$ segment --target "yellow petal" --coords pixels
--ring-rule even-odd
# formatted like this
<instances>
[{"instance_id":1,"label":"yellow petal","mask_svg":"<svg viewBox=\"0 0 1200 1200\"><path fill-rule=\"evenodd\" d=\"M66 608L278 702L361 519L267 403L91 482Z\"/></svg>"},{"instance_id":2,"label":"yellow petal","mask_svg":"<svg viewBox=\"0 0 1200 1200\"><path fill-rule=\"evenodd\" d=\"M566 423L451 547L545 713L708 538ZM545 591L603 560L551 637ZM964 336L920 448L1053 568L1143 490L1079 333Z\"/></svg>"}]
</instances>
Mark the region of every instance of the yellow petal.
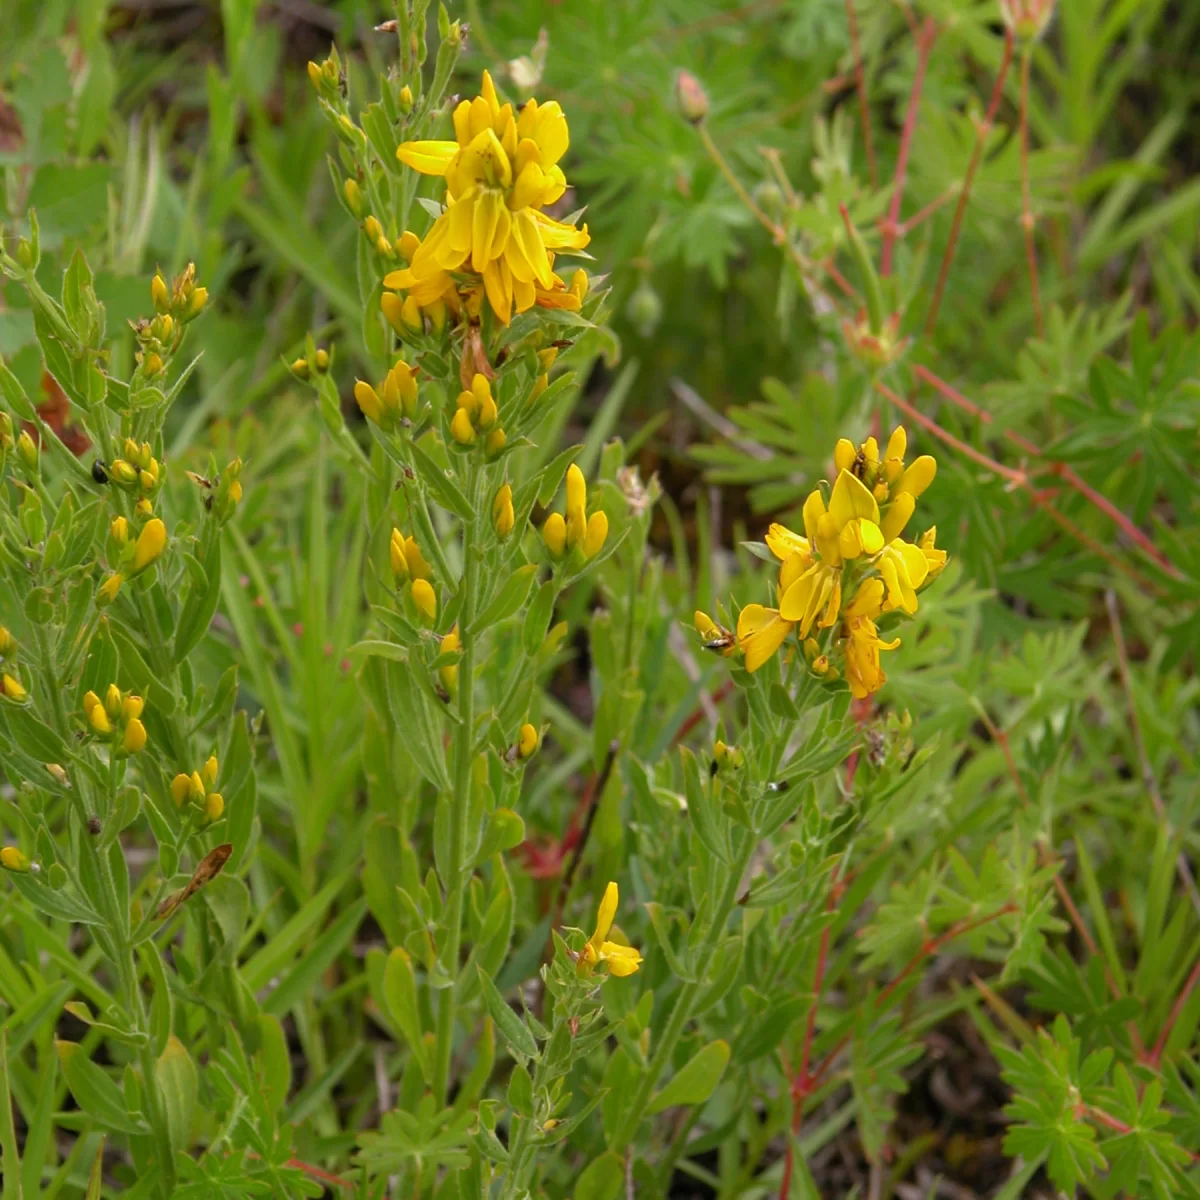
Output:
<instances>
[{"instance_id":1,"label":"yellow petal","mask_svg":"<svg viewBox=\"0 0 1200 1200\"><path fill-rule=\"evenodd\" d=\"M585 478L581 470L576 464L572 463L568 468L566 475L566 506L568 510L576 507L582 508L586 506L587 495Z\"/></svg>"},{"instance_id":2,"label":"yellow petal","mask_svg":"<svg viewBox=\"0 0 1200 1200\"><path fill-rule=\"evenodd\" d=\"M643 960L641 954L635 948L611 942L604 942L600 948L600 958L607 964L610 974L619 978L631 975L637 971Z\"/></svg>"},{"instance_id":3,"label":"yellow petal","mask_svg":"<svg viewBox=\"0 0 1200 1200\"><path fill-rule=\"evenodd\" d=\"M538 211L533 211L532 217L540 231L541 239L547 249L571 249L582 250L590 243L590 237L586 226L579 228L553 219Z\"/></svg>"},{"instance_id":4,"label":"yellow petal","mask_svg":"<svg viewBox=\"0 0 1200 1200\"><path fill-rule=\"evenodd\" d=\"M513 295L511 274L503 261L494 261L489 263L483 272L483 282L489 303L498 320L505 325L509 323L511 316Z\"/></svg>"},{"instance_id":5,"label":"yellow petal","mask_svg":"<svg viewBox=\"0 0 1200 1200\"><path fill-rule=\"evenodd\" d=\"M561 513L551 513L545 521L542 532L544 543L551 554L556 557L561 557L566 547L566 523Z\"/></svg>"},{"instance_id":6,"label":"yellow petal","mask_svg":"<svg viewBox=\"0 0 1200 1200\"><path fill-rule=\"evenodd\" d=\"M890 435L886 450L886 459L903 461L907 450L907 438L905 429L901 426L897 426Z\"/></svg>"},{"instance_id":7,"label":"yellow petal","mask_svg":"<svg viewBox=\"0 0 1200 1200\"><path fill-rule=\"evenodd\" d=\"M426 579L416 579L412 585L412 597L418 610L427 622L431 623L435 620L437 611L437 603L436 594L432 586Z\"/></svg>"},{"instance_id":8,"label":"yellow petal","mask_svg":"<svg viewBox=\"0 0 1200 1200\"><path fill-rule=\"evenodd\" d=\"M811 554L809 540L779 523L774 523L769 527L765 540L769 548L776 557L782 561L786 560L796 552L806 556Z\"/></svg>"},{"instance_id":9,"label":"yellow petal","mask_svg":"<svg viewBox=\"0 0 1200 1200\"><path fill-rule=\"evenodd\" d=\"M836 481L830 498L829 511L836 522L839 532L851 521L857 519L865 519L877 524L879 520L878 505L873 495L858 478L846 470L841 470Z\"/></svg>"},{"instance_id":10,"label":"yellow petal","mask_svg":"<svg viewBox=\"0 0 1200 1200\"><path fill-rule=\"evenodd\" d=\"M425 175L442 176L459 150L458 142L431 140L427 141L411 141L403 143L397 148L396 155L400 162Z\"/></svg>"},{"instance_id":11,"label":"yellow petal","mask_svg":"<svg viewBox=\"0 0 1200 1200\"><path fill-rule=\"evenodd\" d=\"M547 166L555 164L562 158L569 146L569 133L566 119L559 104L554 100L541 105L537 112L532 136L541 151L543 163Z\"/></svg>"},{"instance_id":12,"label":"yellow petal","mask_svg":"<svg viewBox=\"0 0 1200 1200\"><path fill-rule=\"evenodd\" d=\"M904 472L893 492L904 492L918 497L928 488L935 478L937 466L936 461L932 456L923 455L915 459Z\"/></svg>"},{"instance_id":13,"label":"yellow petal","mask_svg":"<svg viewBox=\"0 0 1200 1200\"><path fill-rule=\"evenodd\" d=\"M749 604L740 611L738 623L738 642L745 655L745 666L748 671L753 672L763 665L778 649L789 633L793 623L782 618L779 611L757 604Z\"/></svg>"},{"instance_id":14,"label":"yellow petal","mask_svg":"<svg viewBox=\"0 0 1200 1200\"><path fill-rule=\"evenodd\" d=\"M886 543L890 543L900 536L915 509L916 499L911 493L900 493L893 500L883 515L880 526L881 533Z\"/></svg>"},{"instance_id":15,"label":"yellow petal","mask_svg":"<svg viewBox=\"0 0 1200 1200\"><path fill-rule=\"evenodd\" d=\"M813 490L806 499L803 508L803 519L807 536L807 540L810 546L817 546L820 519L826 512L824 501L819 490Z\"/></svg>"},{"instance_id":16,"label":"yellow petal","mask_svg":"<svg viewBox=\"0 0 1200 1200\"><path fill-rule=\"evenodd\" d=\"M592 514L587 523L583 544L585 557L590 559L596 556L604 546L608 533L608 519L606 513L601 509Z\"/></svg>"},{"instance_id":17,"label":"yellow petal","mask_svg":"<svg viewBox=\"0 0 1200 1200\"><path fill-rule=\"evenodd\" d=\"M514 212L527 207L536 207L541 203L547 179L540 165L536 162L530 162L520 170L507 202L509 209Z\"/></svg>"},{"instance_id":18,"label":"yellow petal","mask_svg":"<svg viewBox=\"0 0 1200 1200\"><path fill-rule=\"evenodd\" d=\"M447 243L456 254L464 255L470 250L472 242L472 223L474 215L474 206L475 191L471 188L447 209Z\"/></svg>"},{"instance_id":19,"label":"yellow petal","mask_svg":"<svg viewBox=\"0 0 1200 1200\"><path fill-rule=\"evenodd\" d=\"M525 209L514 214L511 233L525 259L529 262L535 279L545 288L550 288L553 284L553 275L539 225L533 215L533 210Z\"/></svg>"},{"instance_id":20,"label":"yellow petal","mask_svg":"<svg viewBox=\"0 0 1200 1200\"><path fill-rule=\"evenodd\" d=\"M875 618L881 612L884 593L884 582L880 579L872 576L861 583L852 600L846 607L843 614L847 620L859 617Z\"/></svg>"},{"instance_id":21,"label":"yellow petal","mask_svg":"<svg viewBox=\"0 0 1200 1200\"><path fill-rule=\"evenodd\" d=\"M482 74L481 91L481 96L488 104L493 114L499 113L499 104L493 80L489 72L485 69Z\"/></svg>"},{"instance_id":22,"label":"yellow petal","mask_svg":"<svg viewBox=\"0 0 1200 1200\"><path fill-rule=\"evenodd\" d=\"M848 438L840 438L835 445L834 456L835 465L839 471L850 470L857 456L857 452L853 443Z\"/></svg>"},{"instance_id":23,"label":"yellow petal","mask_svg":"<svg viewBox=\"0 0 1200 1200\"><path fill-rule=\"evenodd\" d=\"M619 894L618 885L610 880L598 907L596 929L588 942L598 951L610 932L614 921L619 901Z\"/></svg>"},{"instance_id":24,"label":"yellow petal","mask_svg":"<svg viewBox=\"0 0 1200 1200\"><path fill-rule=\"evenodd\" d=\"M781 566L777 586L778 590L781 596L796 582L812 564L812 557L806 553L796 551L788 555Z\"/></svg>"}]
</instances>

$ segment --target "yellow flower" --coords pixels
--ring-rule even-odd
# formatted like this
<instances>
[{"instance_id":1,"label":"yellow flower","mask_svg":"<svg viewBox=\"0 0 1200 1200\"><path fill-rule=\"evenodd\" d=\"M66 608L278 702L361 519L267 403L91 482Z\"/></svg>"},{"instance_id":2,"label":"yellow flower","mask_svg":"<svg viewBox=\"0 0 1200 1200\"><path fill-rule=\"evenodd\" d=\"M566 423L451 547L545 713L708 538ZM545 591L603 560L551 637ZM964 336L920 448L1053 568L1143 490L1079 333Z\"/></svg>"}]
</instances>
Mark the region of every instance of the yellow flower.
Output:
<instances>
[{"instance_id":1,"label":"yellow flower","mask_svg":"<svg viewBox=\"0 0 1200 1200\"><path fill-rule=\"evenodd\" d=\"M521 725L518 736L518 754L521 759L526 759L532 756L538 748L540 741L538 729L530 723L526 722Z\"/></svg>"},{"instance_id":2,"label":"yellow flower","mask_svg":"<svg viewBox=\"0 0 1200 1200\"><path fill-rule=\"evenodd\" d=\"M461 445L467 446L473 444L476 439L476 433L471 421L469 413L466 409L459 407L455 412L450 425L450 432L455 441Z\"/></svg>"},{"instance_id":3,"label":"yellow flower","mask_svg":"<svg viewBox=\"0 0 1200 1200\"><path fill-rule=\"evenodd\" d=\"M697 609L694 614L694 627L704 642L704 649L718 653L725 657L731 656L737 650L737 642L732 632L719 625L703 611Z\"/></svg>"},{"instance_id":4,"label":"yellow flower","mask_svg":"<svg viewBox=\"0 0 1200 1200\"><path fill-rule=\"evenodd\" d=\"M201 771L201 778L206 788L211 789L215 786L219 771L219 761L216 755L210 755Z\"/></svg>"},{"instance_id":5,"label":"yellow flower","mask_svg":"<svg viewBox=\"0 0 1200 1200\"><path fill-rule=\"evenodd\" d=\"M507 436L505 432L502 428L497 427L493 429L488 433L485 444L486 453L490 456L494 456L498 454L503 450L507 443Z\"/></svg>"},{"instance_id":6,"label":"yellow flower","mask_svg":"<svg viewBox=\"0 0 1200 1200\"><path fill-rule=\"evenodd\" d=\"M608 533L608 519L606 514L603 510L599 510L590 516L587 523L583 544L584 558L591 559L599 553L606 541Z\"/></svg>"},{"instance_id":7,"label":"yellow flower","mask_svg":"<svg viewBox=\"0 0 1200 1200\"><path fill-rule=\"evenodd\" d=\"M596 966L602 963L607 965L610 973L618 977L626 977L636 972L643 960L639 952L633 947L606 940L613 927L619 899L618 887L615 882L609 882L598 909L596 928L584 947L579 960L580 973L587 974Z\"/></svg>"},{"instance_id":8,"label":"yellow flower","mask_svg":"<svg viewBox=\"0 0 1200 1200\"><path fill-rule=\"evenodd\" d=\"M419 612L426 621L431 624L436 619L437 609L437 599L433 587L426 579L418 578L413 581L412 588L412 598Z\"/></svg>"},{"instance_id":9,"label":"yellow flower","mask_svg":"<svg viewBox=\"0 0 1200 1200\"><path fill-rule=\"evenodd\" d=\"M113 573L106 577L98 589L97 598L97 605L102 607L112 603L116 596L123 581L123 575L119 573Z\"/></svg>"},{"instance_id":10,"label":"yellow flower","mask_svg":"<svg viewBox=\"0 0 1200 1200\"><path fill-rule=\"evenodd\" d=\"M0 680L0 688L6 698L18 703L23 703L27 697L27 690L14 675L5 672Z\"/></svg>"},{"instance_id":11,"label":"yellow flower","mask_svg":"<svg viewBox=\"0 0 1200 1200\"><path fill-rule=\"evenodd\" d=\"M439 674L446 692L453 695L457 689L458 673L458 666L456 662L451 664L442 666L439 670ZM441 639L440 648L440 654L457 654L461 646L457 624Z\"/></svg>"},{"instance_id":12,"label":"yellow flower","mask_svg":"<svg viewBox=\"0 0 1200 1200\"><path fill-rule=\"evenodd\" d=\"M493 526L498 537L503 540L511 533L515 523L515 515L512 496L512 487L506 482L498 491L493 502L492 510Z\"/></svg>"},{"instance_id":13,"label":"yellow flower","mask_svg":"<svg viewBox=\"0 0 1200 1200\"><path fill-rule=\"evenodd\" d=\"M404 537L399 529L394 527L391 534L389 545L389 554L391 570L398 584L407 583L409 572L405 551L405 542Z\"/></svg>"},{"instance_id":14,"label":"yellow flower","mask_svg":"<svg viewBox=\"0 0 1200 1200\"><path fill-rule=\"evenodd\" d=\"M718 739L714 742L713 751L714 764L719 768L740 769L744 762L744 755L740 748L728 745L723 741Z\"/></svg>"},{"instance_id":15,"label":"yellow flower","mask_svg":"<svg viewBox=\"0 0 1200 1200\"><path fill-rule=\"evenodd\" d=\"M97 734L105 735L111 732L112 726L104 706L95 692L89 690L84 696L82 705L87 722Z\"/></svg>"},{"instance_id":16,"label":"yellow flower","mask_svg":"<svg viewBox=\"0 0 1200 1200\"><path fill-rule=\"evenodd\" d=\"M0 625L0 658L6 658L14 654L17 648L17 643L15 638L6 627Z\"/></svg>"},{"instance_id":17,"label":"yellow flower","mask_svg":"<svg viewBox=\"0 0 1200 1200\"><path fill-rule=\"evenodd\" d=\"M123 545L127 543L129 534L127 517L122 516L117 516L112 521L110 527L110 534L114 541L119 545Z\"/></svg>"},{"instance_id":18,"label":"yellow flower","mask_svg":"<svg viewBox=\"0 0 1200 1200\"><path fill-rule=\"evenodd\" d=\"M167 530L161 518L152 518L143 528L137 539L133 561L133 568L135 572L141 571L150 565L161 555L167 544Z\"/></svg>"},{"instance_id":19,"label":"yellow flower","mask_svg":"<svg viewBox=\"0 0 1200 1200\"><path fill-rule=\"evenodd\" d=\"M524 312L536 303L538 286L549 292L555 285L549 252L560 249L582 250L589 242L588 231L555 221L540 211L563 196L567 182L558 164L569 146L568 124L557 101L539 105L531 98L516 116L510 104L500 106L490 74L484 73L480 97L460 102L454 113L455 141L408 141L397 149L398 160L421 173L446 178L448 205L415 252L406 279L386 285L443 289L445 272L470 272L481 278L489 303L499 320L507 325L513 310Z\"/></svg>"},{"instance_id":20,"label":"yellow flower","mask_svg":"<svg viewBox=\"0 0 1200 1200\"><path fill-rule=\"evenodd\" d=\"M209 823L214 822L220 818L224 811L225 803L221 794L213 792L205 797L203 809L205 819Z\"/></svg>"},{"instance_id":21,"label":"yellow flower","mask_svg":"<svg viewBox=\"0 0 1200 1200\"><path fill-rule=\"evenodd\" d=\"M738 646L745 654L745 667L750 672L756 671L776 652L794 627L795 622L783 619L779 610L758 604L748 604L740 611L738 622Z\"/></svg>"},{"instance_id":22,"label":"yellow flower","mask_svg":"<svg viewBox=\"0 0 1200 1200\"><path fill-rule=\"evenodd\" d=\"M27 873L30 868L30 861L17 847L9 845L0 849L0 866L10 871L21 873Z\"/></svg>"},{"instance_id":23,"label":"yellow flower","mask_svg":"<svg viewBox=\"0 0 1200 1200\"><path fill-rule=\"evenodd\" d=\"M939 576L946 564L948 558L947 551L936 548L936 526L931 526L921 537L918 544L926 559L928 570L925 580L926 585Z\"/></svg>"},{"instance_id":24,"label":"yellow flower","mask_svg":"<svg viewBox=\"0 0 1200 1200\"><path fill-rule=\"evenodd\" d=\"M356 402L366 418L381 428L391 430L405 417L412 418L417 410L418 387L413 368L402 359L394 364L377 389L362 379L356 381L354 391Z\"/></svg>"},{"instance_id":25,"label":"yellow flower","mask_svg":"<svg viewBox=\"0 0 1200 1200\"><path fill-rule=\"evenodd\" d=\"M405 539L403 547L408 572L416 580L427 580L431 578L432 572L428 563L424 558L414 537L410 536Z\"/></svg>"},{"instance_id":26,"label":"yellow flower","mask_svg":"<svg viewBox=\"0 0 1200 1200\"><path fill-rule=\"evenodd\" d=\"M879 690L887 680L880 664L880 650L893 650L901 644L899 638L889 642L881 642L873 619L880 614L883 602L884 584L879 578L869 578L862 583L853 599L844 612L846 678L854 698L861 699Z\"/></svg>"},{"instance_id":27,"label":"yellow flower","mask_svg":"<svg viewBox=\"0 0 1200 1200\"><path fill-rule=\"evenodd\" d=\"M558 559L578 545L585 559L590 559L596 556L604 546L608 533L608 519L606 514L599 510L588 517L586 513L587 497L586 479L577 465L571 464L566 473L566 490L565 517L557 513L551 513L543 527L543 540L553 557Z\"/></svg>"}]
</instances>

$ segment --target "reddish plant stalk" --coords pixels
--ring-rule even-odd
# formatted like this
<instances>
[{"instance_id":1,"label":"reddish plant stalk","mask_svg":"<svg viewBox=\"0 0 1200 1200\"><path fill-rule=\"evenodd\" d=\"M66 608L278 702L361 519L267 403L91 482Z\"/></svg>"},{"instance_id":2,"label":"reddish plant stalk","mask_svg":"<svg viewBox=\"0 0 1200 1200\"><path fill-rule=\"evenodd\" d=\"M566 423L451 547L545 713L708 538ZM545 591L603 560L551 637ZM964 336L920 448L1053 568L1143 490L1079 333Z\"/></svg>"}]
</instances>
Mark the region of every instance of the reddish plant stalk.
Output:
<instances>
[{"instance_id":1,"label":"reddish plant stalk","mask_svg":"<svg viewBox=\"0 0 1200 1200\"><path fill-rule=\"evenodd\" d=\"M858 99L865 151L868 167L869 179L872 189L878 188L878 172L873 143L869 108L863 60L854 0L845 0L845 6L852 54L854 61L854 76Z\"/></svg>"},{"instance_id":2,"label":"reddish plant stalk","mask_svg":"<svg viewBox=\"0 0 1200 1200\"><path fill-rule=\"evenodd\" d=\"M948 203L954 194L953 189L947 189L936 198L917 211L914 215L901 223L898 228L898 236L903 237L916 228L931 217Z\"/></svg>"},{"instance_id":3,"label":"reddish plant stalk","mask_svg":"<svg viewBox=\"0 0 1200 1200\"><path fill-rule=\"evenodd\" d=\"M1186 981L1157 1040L1146 1061L1151 1066L1157 1068L1170 1034L1196 986L1200 981L1200 961L1196 962Z\"/></svg>"},{"instance_id":4,"label":"reddish plant stalk","mask_svg":"<svg viewBox=\"0 0 1200 1200\"><path fill-rule=\"evenodd\" d=\"M888 215L882 227L881 274L885 277L891 273L894 244L899 228L899 216L906 180L907 168L928 61L937 30L933 17L927 17L917 41L917 63L901 136Z\"/></svg>"},{"instance_id":5,"label":"reddish plant stalk","mask_svg":"<svg viewBox=\"0 0 1200 1200\"><path fill-rule=\"evenodd\" d=\"M1020 78L1020 110L1019 115L1020 137L1020 164L1022 199L1022 214L1021 221L1024 234L1036 331L1039 337L1044 336L1044 326L1034 232L1035 220L1032 211L1029 170L1029 144L1028 111L1031 57L1031 48L1027 45L1022 54Z\"/></svg>"},{"instance_id":6,"label":"reddish plant stalk","mask_svg":"<svg viewBox=\"0 0 1200 1200\"><path fill-rule=\"evenodd\" d=\"M930 335L934 329L957 246L973 181L1003 93L1003 87L1012 59L1014 40L1013 30L1007 27L1003 55L986 113L977 133L975 144L959 196L925 327L926 336Z\"/></svg>"},{"instance_id":7,"label":"reddish plant stalk","mask_svg":"<svg viewBox=\"0 0 1200 1200\"><path fill-rule=\"evenodd\" d=\"M676 731L673 740L675 744L682 742L691 731L705 717L705 708L701 705L697 705ZM727 680L709 695L713 705L719 704L729 693L733 687L732 680Z\"/></svg>"},{"instance_id":8,"label":"reddish plant stalk","mask_svg":"<svg viewBox=\"0 0 1200 1200\"><path fill-rule=\"evenodd\" d=\"M1025 453L1046 463L1045 470L1063 481L1111 520L1134 542L1173 576L1178 578L1180 573L1168 556L1128 516L1092 487L1065 463L1045 459L1040 448L1024 437L1010 430L1003 430L1004 436ZM970 400L946 382L922 366L916 365L913 372L948 400L988 426L994 423L993 415Z\"/></svg>"},{"instance_id":9,"label":"reddish plant stalk","mask_svg":"<svg viewBox=\"0 0 1200 1200\"><path fill-rule=\"evenodd\" d=\"M885 385L877 381L874 386L903 412L942 441L987 469L995 472L1026 493L1032 502L1083 545L1107 561L1111 566L1127 575L1145 589L1157 594L1162 591L1158 585L1093 538L1053 506L1045 493L1034 488L1025 472L1004 465L965 443L947 431Z\"/></svg>"}]
</instances>

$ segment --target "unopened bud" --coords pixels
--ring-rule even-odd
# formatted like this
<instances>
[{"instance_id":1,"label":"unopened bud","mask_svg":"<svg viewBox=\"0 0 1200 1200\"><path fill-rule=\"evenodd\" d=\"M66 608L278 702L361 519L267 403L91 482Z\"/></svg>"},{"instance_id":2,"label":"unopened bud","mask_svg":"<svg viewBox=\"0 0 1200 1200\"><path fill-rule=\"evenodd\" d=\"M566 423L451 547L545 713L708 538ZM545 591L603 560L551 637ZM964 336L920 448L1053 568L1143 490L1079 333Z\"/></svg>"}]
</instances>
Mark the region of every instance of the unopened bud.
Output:
<instances>
[{"instance_id":1,"label":"unopened bud","mask_svg":"<svg viewBox=\"0 0 1200 1200\"><path fill-rule=\"evenodd\" d=\"M167 285L162 275L156 272L151 283L151 290L152 302L157 313L164 314L170 310L170 297Z\"/></svg>"},{"instance_id":2,"label":"unopened bud","mask_svg":"<svg viewBox=\"0 0 1200 1200\"><path fill-rule=\"evenodd\" d=\"M21 238L18 243L16 259L20 265L27 269L32 269L35 263L32 245L27 239Z\"/></svg>"},{"instance_id":3,"label":"unopened bud","mask_svg":"<svg viewBox=\"0 0 1200 1200\"><path fill-rule=\"evenodd\" d=\"M693 124L698 124L704 120L709 110L709 102L706 92L695 76L681 69L676 76L675 90L677 103L680 111L686 120Z\"/></svg>"},{"instance_id":4,"label":"unopened bud","mask_svg":"<svg viewBox=\"0 0 1200 1200\"><path fill-rule=\"evenodd\" d=\"M31 474L37 472L39 454L37 444L28 432L23 430L17 441L17 453L22 463Z\"/></svg>"},{"instance_id":5,"label":"unopened bud","mask_svg":"<svg viewBox=\"0 0 1200 1200\"><path fill-rule=\"evenodd\" d=\"M402 113L406 115L411 112L413 105L413 96L411 88L405 84L401 89L399 99L399 106Z\"/></svg>"},{"instance_id":6,"label":"unopened bud","mask_svg":"<svg viewBox=\"0 0 1200 1200\"><path fill-rule=\"evenodd\" d=\"M363 199L360 187L356 180L348 177L344 182L343 188L346 201L353 215L357 218L361 218L363 210Z\"/></svg>"}]
</instances>

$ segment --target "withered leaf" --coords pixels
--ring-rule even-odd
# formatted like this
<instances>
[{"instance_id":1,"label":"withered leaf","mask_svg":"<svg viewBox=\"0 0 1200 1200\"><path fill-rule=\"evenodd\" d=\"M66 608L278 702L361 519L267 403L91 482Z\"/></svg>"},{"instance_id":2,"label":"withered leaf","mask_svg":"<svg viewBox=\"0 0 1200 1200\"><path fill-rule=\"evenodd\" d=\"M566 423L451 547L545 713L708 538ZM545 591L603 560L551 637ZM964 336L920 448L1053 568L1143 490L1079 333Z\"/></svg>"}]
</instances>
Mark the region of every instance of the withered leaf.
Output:
<instances>
[{"instance_id":1,"label":"withered leaf","mask_svg":"<svg viewBox=\"0 0 1200 1200\"><path fill-rule=\"evenodd\" d=\"M232 854L233 848L231 844L222 844L210 851L198 864L191 879L184 888L170 895L160 905L157 912L158 919L165 919L196 892L218 875Z\"/></svg>"}]
</instances>

